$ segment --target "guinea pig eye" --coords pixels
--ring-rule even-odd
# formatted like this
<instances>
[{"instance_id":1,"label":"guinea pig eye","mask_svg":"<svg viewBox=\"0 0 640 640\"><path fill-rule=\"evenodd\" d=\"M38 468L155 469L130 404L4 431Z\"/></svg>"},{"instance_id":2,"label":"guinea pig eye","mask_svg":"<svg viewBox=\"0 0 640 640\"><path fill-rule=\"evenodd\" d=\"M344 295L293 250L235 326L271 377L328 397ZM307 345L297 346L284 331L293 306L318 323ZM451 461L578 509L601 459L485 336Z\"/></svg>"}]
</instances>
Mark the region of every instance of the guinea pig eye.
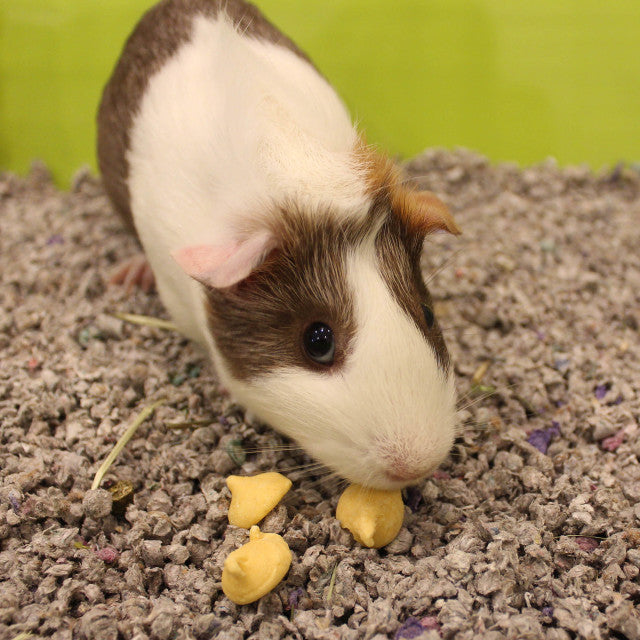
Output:
<instances>
[{"instance_id":1,"label":"guinea pig eye","mask_svg":"<svg viewBox=\"0 0 640 640\"><path fill-rule=\"evenodd\" d=\"M423 304L422 307L423 314L428 328L430 329L433 328L435 321L435 317L432 309L427 306Z\"/></svg>"},{"instance_id":2,"label":"guinea pig eye","mask_svg":"<svg viewBox=\"0 0 640 640\"><path fill-rule=\"evenodd\" d=\"M333 363L335 351L335 344L333 330L327 324L320 322L315 322L308 326L303 335L303 342L304 348L308 356L314 361L320 364L329 365Z\"/></svg>"}]
</instances>

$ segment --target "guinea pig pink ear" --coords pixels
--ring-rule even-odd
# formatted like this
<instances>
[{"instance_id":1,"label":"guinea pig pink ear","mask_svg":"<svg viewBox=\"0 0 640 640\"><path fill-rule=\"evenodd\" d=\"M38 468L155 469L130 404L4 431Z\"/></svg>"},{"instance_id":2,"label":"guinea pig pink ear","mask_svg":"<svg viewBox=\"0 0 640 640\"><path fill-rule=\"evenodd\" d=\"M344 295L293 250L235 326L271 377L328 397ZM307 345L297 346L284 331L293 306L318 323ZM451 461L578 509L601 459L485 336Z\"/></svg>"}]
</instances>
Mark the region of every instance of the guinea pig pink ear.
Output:
<instances>
[{"instance_id":1,"label":"guinea pig pink ear","mask_svg":"<svg viewBox=\"0 0 640 640\"><path fill-rule=\"evenodd\" d=\"M266 256L275 246L275 240L269 231L256 234L241 242L234 242L224 245L212 245L208 244L188 246L171 253L172 257L189 276L211 288L224 288L232 286L249 276L251 272L261 264Z\"/></svg>"},{"instance_id":2,"label":"guinea pig pink ear","mask_svg":"<svg viewBox=\"0 0 640 640\"><path fill-rule=\"evenodd\" d=\"M447 206L434 193L427 191L411 191L407 190L402 194L400 206L400 216L413 231L420 234L426 234L441 230L457 235L461 234L461 230L453 218Z\"/></svg>"}]
</instances>

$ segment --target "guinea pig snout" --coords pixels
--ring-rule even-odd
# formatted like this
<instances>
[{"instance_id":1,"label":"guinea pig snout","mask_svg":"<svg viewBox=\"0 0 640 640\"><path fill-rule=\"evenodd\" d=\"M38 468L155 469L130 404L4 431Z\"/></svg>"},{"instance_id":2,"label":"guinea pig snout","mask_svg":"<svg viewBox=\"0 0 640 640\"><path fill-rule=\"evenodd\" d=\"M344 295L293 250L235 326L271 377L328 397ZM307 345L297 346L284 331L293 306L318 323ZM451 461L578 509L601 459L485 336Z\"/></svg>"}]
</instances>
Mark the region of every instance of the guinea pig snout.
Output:
<instances>
[{"instance_id":1,"label":"guinea pig snout","mask_svg":"<svg viewBox=\"0 0 640 640\"><path fill-rule=\"evenodd\" d=\"M429 466L422 466L411 461L402 455L389 455L384 460L384 469L383 473L388 480L395 483L404 483L409 484L420 479L429 473L433 467Z\"/></svg>"},{"instance_id":2,"label":"guinea pig snout","mask_svg":"<svg viewBox=\"0 0 640 640\"><path fill-rule=\"evenodd\" d=\"M432 473L437 466L441 464L450 449L452 438L440 436L441 437L418 437L410 432L387 434L374 440L374 448L380 481L396 488L402 486L413 484Z\"/></svg>"},{"instance_id":3,"label":"guinea pig snout","mask_svg":"<svg viewBox=\"0 0 640 640\"><path fill-rule=\"evenodd\" d=\"M378 443L378 457L380 464L382 474L387 482L405 485L410 484L419 480L428 474L434 468L434 461L427 459L417 451L399 442L393 443L386 442L382 443Z\"/></svg>"}]
</instances>

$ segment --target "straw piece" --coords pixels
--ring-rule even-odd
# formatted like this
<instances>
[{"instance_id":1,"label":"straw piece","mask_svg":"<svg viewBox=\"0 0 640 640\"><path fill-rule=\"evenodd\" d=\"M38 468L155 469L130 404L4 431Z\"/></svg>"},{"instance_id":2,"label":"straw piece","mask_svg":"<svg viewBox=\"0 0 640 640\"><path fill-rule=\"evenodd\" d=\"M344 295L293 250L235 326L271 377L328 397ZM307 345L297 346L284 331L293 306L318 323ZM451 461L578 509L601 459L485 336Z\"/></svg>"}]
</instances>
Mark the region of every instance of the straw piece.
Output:
<instances>
[{"instance_id":1,"label":"straw piece","mask_svg":"<svg viewBox=\"0 0 640 640\"><path fill-rule=\"evenodd\" d=\"M113 316L121 320L135 324L179 332L177 326L172 322L158 318L137 314L121 313L120 312L112 314Z\"/></svg>"},{"instance_id":2,"label":"straw piece","mask_svg":"<svg viewBox=\"0 0 640 640\"><path fill-rule=\"evenodd\" d=\"M139 427L153 412L157 407L163 404L165 400L161 399L141 411L131 425L125 431L98 470L92 483L91 490L94 490L98 488L104 476L115 459L131 438Z\"/></svg>"}]
</instances>

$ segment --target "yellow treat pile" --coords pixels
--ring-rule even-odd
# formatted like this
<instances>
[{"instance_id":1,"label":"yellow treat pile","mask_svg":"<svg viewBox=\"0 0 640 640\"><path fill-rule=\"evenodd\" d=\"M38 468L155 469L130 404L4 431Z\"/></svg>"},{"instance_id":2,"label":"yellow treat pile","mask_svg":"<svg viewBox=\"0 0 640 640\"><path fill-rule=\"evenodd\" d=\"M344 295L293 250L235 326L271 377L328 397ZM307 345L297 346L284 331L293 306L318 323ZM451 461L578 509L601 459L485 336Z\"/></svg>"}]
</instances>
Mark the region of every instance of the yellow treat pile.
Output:
<instances>
[{"instance_id":1,"label":"yellow treat pile","mask_svg":"<svg viewBox=\"0 0 640 640\"><path fill-rule=\"evenodd\" d=\"M288 478L276 472L268 472L249 477L235 476L228 476L226 483L232 494L232 498L228 513L229 522L233 525L246 528L252 527L265 517L278 503L291 487L292 483Z\"/></svg>"},{"instance_id":2,"label":"yellow treat pile","mask_svg":"<svg viewBox=\"0 0 640 640\"><path fill-rule=\"evenodd\" d=\"M354 484L346 489L340 498L337 506L336 515L342 526L350 531L356 540L363 545L372 548L379 548L388 544L397 536L403 523L404 513L404 506L400 490L392 491L373 489Z\"/></svg>"},{"instance_id":3,"label":"yellow treat pile","mask_svg":"<svg viewBox=\"0 0 640 640\"><path fill-rule=\"evenodd\" d=\"M238 604L248 604L255 601L273 589L283 579L291 564L292 554L285 540L277 534L260 532L259 526L255 525L250 528L250 541L230 554L225 561L222 574L222 589L229 599Z\"/></svg>"}]
</instances>

